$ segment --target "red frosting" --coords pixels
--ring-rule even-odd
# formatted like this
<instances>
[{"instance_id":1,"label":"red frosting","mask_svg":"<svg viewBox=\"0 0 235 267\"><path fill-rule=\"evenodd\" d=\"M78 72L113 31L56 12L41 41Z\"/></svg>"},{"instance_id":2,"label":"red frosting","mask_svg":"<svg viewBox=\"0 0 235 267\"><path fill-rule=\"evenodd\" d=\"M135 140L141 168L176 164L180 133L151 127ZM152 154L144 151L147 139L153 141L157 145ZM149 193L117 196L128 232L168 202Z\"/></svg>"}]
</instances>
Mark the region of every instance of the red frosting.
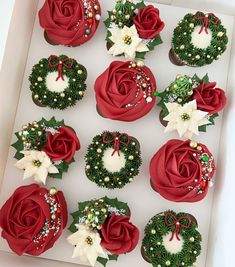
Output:
<instances>
[{"instance_id":1,"label":"red frosting","mask_svg":"<svg viewBox=\"0 0 235 267\"><path fill-rule=\"evenodd\" d=\"M6 202L0 210L0 226L2 229L2 237L7 240L10 247L16 254L21 255L25 253L36 256L41 254L52 247L57 239L61 236L62 230L66 227L67 221L67 206L62 192L60 191L51 196L46 188L41 188L35 184L24 186L17 188L11 197ZM54 203L57 203L57 209L55 213L55 217L52 218L52 214L50 210L50 204L45 199L49 197L54 199ZM40 234L47 221L49 224L49 231L47 236Z\"/></svg>"},{"instance_id":2,"label":"red frosting","mask_svg":"<svg viewBox=\"0 0 235 267\"><path fill-rule=\"evenodd\" d=\"M212 155L205 145L199 144L198 145L201 150L190 146L190 140L185 141L177 140L171 140L164 144L160 149L152 158L150 164L150 173L152 186L157 191L166 199L177 202L194 202L202 200L206 195L208 191L209 183L213 176L215 171L215 164ZM210 159L210 165L206 165L202 160L202 157L207 155Z\"/></svg>"},{"instance_id":3,"label":"red frosting","mask_svg":"<svg viewBox=\"0 0 235 267\"><path fill-rule=\"evenodd\" d=\"M133 250L136 246L138 242L139 238L139 232L138 228L129 221L131 219L127 216L120 216L116 215L113 213L105 222L102 226L101 232L102 236L102 240L101 245L110 252L117 255L129 252Z\"/></svg>"},{"instance_id":4,"label":"red frosting","mask_svg":"<svg viewBox=\"0 0 235 267\"><path fill-rule=\"evenodd\" d=\"M46 144L42 149L51 159L53 162L62 160L66 162L70 162L73 158L76 151L80 150L80 143L78 138L74 130L70 128L66 127L61 127L58 129L58 133L53 134L50 132L47 133L47 139Z\"/></svg>"},{"instance_id":5,"label":"red frosting","mask_svg":"<svg viewBox=\"0 0 235 267\"><path fill-rule=\"evenodd\" d=\"M94 86L96 95L96 99L99 112L105 117L115 120L126 121L134 121L144 116L151 110L155 103L154 93L156 89L156 82L154 76L149 68L145 66L141 67L130 67L134 65L129 61L125 62L119 61L113 61L110 65L97 79ZM146 100L150 100L148 104Z\"/></svg>"},{"instance_id":6,"label":"red frosting","mask_svg":"<svg viewBox=\"0 0 235 267\"><path fill-rule=\"evenodd\" d=\"M165 25L163 21L160 18L159 14L159 10L152 5L149 5L145 7L138 10L138 14L134 17L133 22L135 25L137 30L140 37L141 38L148 39L152 39L156 37L163 29Z\"/></svg>"},{"instance_id":7,"label":"red frosting","mask_svg":"<svg viewBox=\"0 0 235 267\"><path fill-rule=\"evenodd\" d=\"M216 84L216 82L212 82L206 85L204 81L203 81L198 87L194 88L194 92L193 97L196 100L198 109L210 113L208 114L213 114L217 113L223 109L226 104L227 99L223 90L219 88L215 88Z\"/></svg>"},{"instance_id":8,"label":"red frosting","mask_svg":"<svg viewBox=\"0 0 235 267\"><path fill-rule=\"evenodd\" d=\"M92 38L98 26L99 22L95 16L101 14L101 9L98 0L87 0L87 7L85 8L82 0L46 0L43 6L39 12L39 20L41 27L45 29L48 39L54 43L69 46L78 46L86 42ZM91 18L87 16L89 13L93 14ZM89 34L85 33L88 28L90 32ZM99 8L94 9L95 6Z\"/></svg>"}]
</instances>

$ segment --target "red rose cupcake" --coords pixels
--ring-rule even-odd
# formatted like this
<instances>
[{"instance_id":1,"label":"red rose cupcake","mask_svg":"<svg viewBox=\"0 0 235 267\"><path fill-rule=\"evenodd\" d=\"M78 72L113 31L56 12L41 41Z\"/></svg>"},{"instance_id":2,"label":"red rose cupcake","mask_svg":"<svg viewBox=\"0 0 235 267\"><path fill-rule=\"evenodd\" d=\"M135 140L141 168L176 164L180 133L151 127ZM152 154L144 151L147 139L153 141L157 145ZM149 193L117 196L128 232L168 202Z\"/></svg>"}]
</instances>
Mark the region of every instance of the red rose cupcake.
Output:
<instances>
[{"instance_id":1,"label":"red rose cupcake","mask_svg":"<svg viewBox=\"0 0 235 267\"><path fill-rule=\"evenodd\" d=\"M35 121L24 126L21 131L17 132L16 135L18 139L17 142L12 145L17 151L15 157L19 161L14 165L18 168L24 170L24 179L31 177L34 177L36 182L45 184L48 176L61 179L63 172L67 172L69 166L74 160L74 155L80 148L80 142L75 132L72 128L65 125L63 120L61 121L56 121L54 117L48 121L44 119L37 122Z\"/></svg>"},{"instance_id":2,"label":"red rose cupcake","mask_svg":"<svg viewBox=\"0 0 235 267\"><path fill-rule=\"evenodd\" d=\"M199 132L207 132L207 127L215 124L215 119L224 108L227 100L225 93L222 89L216 87L216 82L210 82L207 74L201 79L196 75L192 76L184 75L177 75L176 79L162 92L157 94L161 99L158 104L162 109L160 113L160 122L166 127L164 132L170 132L176 130L181 138L183 136L190 140L194 134L199 135Z\"/></svg>"},{"instance_id":3,"label":"red rose cupcake","mask_svg":"<svg viewBox=\"0 0 235 267\"><path fill-rule=\"evenodd\" d=\"M139 58L144 59L145 55L148 51L152 50L158 45L162 43L162 38L161 40L160 33L164 27L164 23L161 19L159 10L152 5L145 6L144 0L140 3L135 3L130 0L121 0L117 2L115 8L111 11L108 12L108 17L105 22L105 25L107 29L107 37L106 35L108 53L114 56L118 56L123 55L129 59Z\"/></svg>"},{"instance_id":4,"label":"red rose cupcake","mask_svg":"<svg viewBox=\"0 0 235 267\"><path fill-rule=\"evenodd\" d=\"M54 246L55 243L62 233L62 230L66 227L67 221L67 205L63 193L53 188L48 190L35 184L30 185L17 188L13 194L6 202L0 210L0 226L2 229L2 236L8 243L13 252L19 255L27 254L31 255L38 256Z\"/></svg>"},{"instance_id":5,"label":"red rose cupcake","mask_svg":"<svg viewBox=\"0 0 235 267\"><path fill-rule=\"evenodd\" d=\"M100 19L101 15L101 9L98 0L55 0L46 0L43 6L39 12L39 21L41 26L45 31L45 37L48 42L52 44L58 44L68 46L77 46L81 45L91 39L95 33L99 24Z\"/></svg>"},{"instance_id":6,"label":"red rose cupcake","mask_svg":"<svg viewBox=\"0 0 235 267\"><path fill-rule=\"evenodd\" d=\"M117 200L117 198L113 199L109 199L107 196L102 198L78 203L79 210L73 213L72 212L73 222L69 229L73 234L68 237L68 242L74 246L73 258L77 257L81 260L94 266L97 261L101 263L111 260L117 260L119 255L130 252L136 248L139 238L139 231L137 227L130 222L130 210L127 204Z\"/></svg>"},{"instance_id":7,"label":"red rose cupcake","mask_svg":"<svg viewBox=\"0 0 235 267\"><path fill-rule=\"evenodd\" d=\"M110 65L97 79L94 86L96 95L97 109L101 116L114 120L125 121L129 122L134 121L146 115L153 107L155 103L155 98L156 82L153 74L149 68L145 66L142 61L134 62L129 61L125 62L119 61L113 61Z\"/></svg>"},{"instance_id":8,"label":"red rose cupcake","mask_svg":"<svg viewBox=\"0 0 235 267\"><path fill-rule=\"evenodd\" d=\"M170 140L158 150L151 160L150 165L150 170L151 184L154 190L155 190L165 198L171 201L180 202L194 202L202 200L206 196L209 187L213 185L212 179L216 169L214 160L212 154L205 145L192 141Z\"/></svg>"}]
</instances>

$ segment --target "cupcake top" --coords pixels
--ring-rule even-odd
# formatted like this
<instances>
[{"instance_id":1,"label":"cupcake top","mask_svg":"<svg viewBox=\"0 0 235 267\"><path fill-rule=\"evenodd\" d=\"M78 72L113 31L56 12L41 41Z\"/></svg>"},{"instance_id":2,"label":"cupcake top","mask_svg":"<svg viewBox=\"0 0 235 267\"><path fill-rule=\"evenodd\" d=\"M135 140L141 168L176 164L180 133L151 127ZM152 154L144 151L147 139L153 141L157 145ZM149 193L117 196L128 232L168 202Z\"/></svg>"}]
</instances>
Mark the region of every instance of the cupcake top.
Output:
<instances>
[{"instance_id":1,"label":"cupcake top","mask_svg":"<svg viewBox=\"0 0 235 267\"><path fill-rule=\"evenodd\" d=\"M45 31L45 38L49 43L54 45L58 44L68 46L78 46L83 44L92 38L96 31L101 17L101 9L98 0L76 0L72 1L62 0L46 0L43 6L39 12L39 21L41 26Z\"/></svg>"},{"instance_id":2,"label":"cupcake top","mask_svg":"<svg viewBox=\"0 0 235 267\"><path fill-rule=\"evenodd\" d=\"M167 210L158 214L151 218L147 225L145 229L145 236L142 242L142 250L141 250L143 258L154 266L168 266L177 267L182 266L189 267L196 266L196 261L201 252L201 235L198 230L197 220L190 214L182 212L178 213L171 210Z\"/></svg>"},{"instance_id":3,"label":"cupcake top","mask_svg":"<svg viewBox=\"0 0 235 267\"><path fill-rule=\"evenodd\" d=\"M202 132L206 132L208 126L215 124L215 118L219 116L218 112L222 111L226 104L227 99L224 91L216 86L216 82L210 82L207 74L201 80L196 74L192 77L185 75L177 75L176 79L166 88L166 90L157 94L161 99L158 104L162 109L160 113L160 121L166 127L164 132L168 132L176 130L181 137L192 138L193 134L198 135L200 131Z\"/></svg>"},{"instance_id":4,"label":"cupcake top","mask_svg":"<svg viewBox=\"0 0 235 267\"><path fill-rule=\"evenodd\" d=\"M144 1L135 4L132 0L117 0L115 6L113 10L108 12L108 17L105 22L105 26L107 27L107 38L106 36L108 53L114 56L118 56L123 55L129 59L138 58L144 59L146 53L149 51L154 49L154 47L162 43L162 38L161 40L160 33L164 27L164 23L161 19L159 10L152 5L145 5Z\"/></svg>"},{"instance_id":5,"label":"cupcake top","mask_svg":"<svg viewBox=\"0 0 235 267\"><path fill-rule=\"evenodd\" d=\"M213 186L213 177L216 169L214 159L211 153L205 145L190 140L184 141L172 139L160 148L150 161L150 170L151 184L154 190L155 190L162 196L170 201L179 202L194 202L202 200L207 194L209 187Z\"/></svg>"},{"instance_id":6,"label":"cupcake top","mask_svg":"<svg viewBox=\"0 0 235 267\"><path fill-rule=\"evenodd\" d=\"M41 119L39 122L35 121L23 126L21 130L15 133L17 140L12 146L16 149L15 158L18 160L15 166L20 169L24 170L24 175L23 179L34 177L36 182L46 184L46 180L48 176L59 179L61 179L64 172L67 172L70 164L74 161L75 152L80 149L80 142L74 130L70 127L65 125L63 120L57 122L53 116L50 120Z\"/></svg>"},{"instance_id":7,"label":"cupcake top","mask_svg":"<svg viewBox=\"0 0 235 267\"><path fill-rule=\"evenodd\" d=\"M77 101L81 100L83 98L86 88L85 82L87 77L87 72L84 66L80 64L74 59L68 57L64 55L57 56L52 54L49 58L44 58L40 60L37 64L33 66L31 75L29 77L30 85L30 89L32 92L32 98L35 104L39 106L44 107L48 106L52 109L58 109L63 110L67 108L75 105Z\"/></svg>"},{"instance_id":8,"label":"cupcake top","mask_svg":"<svg viewBox=\"0 0 235 267\"><path fill-rule=\"evenodd\" d=\"M85 158L86 163L85 170L87 177L101 187L105 187L109 189L120 188L124 187L128 183L133 182L133 177L139 174L139 168L141 164L141 158L140 145L137 139L125 133L115 132L111 132L107 131L94 137L92 143L89 145L87 154Z\"/></svg>"},{"instance_id":9,"label":"cupcake top","mask_svg":"<svg viewBox=\"0 0 235 267\"><path fill-rule=\"evenodd\" d=\"M96 80L94 87L96 96L97 108L101 116L114 120L125 121L129 122L134 121L146 115L153 107L155 103L155 99L154 95L156 88L156 82L153 74L149 68L141 61L136 62L130 61L125 62L119 61L113 61L110 65Z\"/></svg>"},{"instance_id":10,"label":"cupcake top","mask_svg":"<svg viewBox=\"0 0 235 267\"><path fill-rule=\"evenodd\" d=\"M172 41L172 48L176 58L179 62L178 63L182 65L197 66L203 66L207 64L211 64L214 60L218 60L224 52L226 50L228 41L227 32L221 21L215 14L211 13L204 13L199 11L194 14L186 14L184 18L180 21L178 25L174 30Z\"/></svg>"},{"instance_id":11,"label":"cupcake top","mask_svg":"<svg viewBox=\"0 0 235 267\"><path fill-rule=\"evenodd\" d=\"M139 231L137 227L130 222L130 210L127 204L120 201L116 198L111 200L107 197L78 203L78 211L72 213L73 221L69 229L73 234L68 237L68 241L71 245L75 246L73 254L73 258L77 257L84 262L88 263L93 267L97 261L104 265L111 260L117 260L119 255L130 252L136 247L139 239Z\"/></svg>"},{"instance_id":12,"label":"cupcake top","mask_svg":"<svg viewBox=\"0 0 235 267\"><path fill-rule=\"evenodd\" d=\"M27 254L36 256L40 255L52 247L56 241L62 234L62 230L66 227L67 221L67 206L62 192L52 188L48 190L35 184L18 187L10 198L5 203L0 210L0 226L2 229L2 236L7 242L12 251L19 255Z\"/></svg>"}]
</instances>

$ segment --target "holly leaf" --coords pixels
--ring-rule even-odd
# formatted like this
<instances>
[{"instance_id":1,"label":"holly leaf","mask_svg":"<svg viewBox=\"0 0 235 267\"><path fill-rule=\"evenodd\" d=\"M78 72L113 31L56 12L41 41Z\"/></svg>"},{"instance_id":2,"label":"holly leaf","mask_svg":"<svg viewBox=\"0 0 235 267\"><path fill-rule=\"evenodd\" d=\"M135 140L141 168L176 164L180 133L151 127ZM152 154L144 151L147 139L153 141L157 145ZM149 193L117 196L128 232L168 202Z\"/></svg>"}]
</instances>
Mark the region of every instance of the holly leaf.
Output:
<instances>
[{"instance_id":1,"label":"holly leaf","mask_svg":"<svg viewBox=\"0 0 235 267\"><path fill-rule=\"evenodd\" d=\"M142 1L136 4L135 7L136 9L143 8L146 6L143 0Z\"/></svg>"},{"instance_id":2,"label":"holly leaf","mask_svg":"<svg viewBox=\"0 0 235 267\"><path fill-rule=\"evenodd\" d=\"M204 79L206 86L209 82L209 77L207 73L202 79L203 81Z\"/></svg>"},{"instance_id":3,"label":"holly leaf","mask_svg":"<svg viewBox=\"0 0 235 267\"><path fill-rule=\"evenodd\" d=\"M199 126L198 129L200 132L206 132L207 125L201 125L203 126Z\"/></svg>"},{"instance_id":4,"label":"holly leaf","mask_svg":"<svg viewBox=\"0 0 235 267\"><path fill-rule=\"evenodd\" d=\"M97 261L105 267L107 265L108 261L114 260L112 261L117 261L118 257L118 255L113 254L109 254L108 256L108 260L107 258L99 257L98 256Z\"/></svg>"},{"instance_id":5,"label":"holly leaf","mask_svg":"<svg viewBox=\"0 0 235 267\"><path fill-rule=\"evenodd\" d=\"M130 210L128 205L127 204L127 203L122 202L117 199L118 198L111 199L106 196L105 195L104 200L110 207L118 208L117 209L126 215L129 215L130 214Z\"/></svg>"},{"instance_id":6,"label":"holly leaf","mask_svg":"<svg viewBox=\"0 0 235 267\"><path fill-rule=\"evenodd\" d=\"M162 44L163 42L160 35L157 35L148 45L149 50L153 50L155 46Z\"/></svg>"},{"instance_id":7,"label":"holly leaf","mask_svg":"<svg viewBox=\"0 0 235 267\"><path fill-rule=\"evenodd\" d=\"M145 59L146 52L136 52L136 58L143 59Z\"/></svg>"}]
</instances>

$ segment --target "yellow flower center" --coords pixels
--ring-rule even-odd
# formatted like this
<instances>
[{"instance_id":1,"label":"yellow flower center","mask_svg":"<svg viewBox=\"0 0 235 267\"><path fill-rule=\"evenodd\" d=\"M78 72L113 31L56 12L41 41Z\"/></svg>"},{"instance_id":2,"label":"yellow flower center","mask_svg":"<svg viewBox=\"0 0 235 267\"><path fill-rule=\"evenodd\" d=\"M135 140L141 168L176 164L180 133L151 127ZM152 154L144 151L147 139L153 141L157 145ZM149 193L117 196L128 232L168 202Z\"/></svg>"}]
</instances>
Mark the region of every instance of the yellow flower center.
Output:
<instances>
[{"instance_id":1,"label":"yellow flower center","mask_svg":"<svg viewBox=\"0 0 235 267\"><path fill-rule=\"evenodd\" d=\"M191 119L190 118L189 114L185 113L184 112L181 116L181 118L183 121L187 121Z\"/></svg>"},{"instance_id":2,"label":"yellow flower center","mask_svg":"<svg viewBox=\"0 0 235 267\"><path fill-rule=\"evenodd\" d=\"M41 162L38 160L33 160L33 162L32 162L34 166L39 167L41 166Z\"/></svg>"},{"instance_id":3,"label":"yellow flower center","mask_svg":"<svg viewBox=\"0 0 235 267\"><path fill-rule=\"evenodd\" d=\"M91 246L92 244L93 246L93 240L89 235L85 240L86 243Z\"/></svg>"},{"instance_id":4,"label":"yellow flower center","mask_svg":"<svg viewBox=\"0 0 235 267\"><path fill-rule=\"evenodd\" d=\"M132 39L131 36L127 35L126 36L125 35L123 39L125 44L130 45L132 43Z\"/></svg>"}]
</instances>

